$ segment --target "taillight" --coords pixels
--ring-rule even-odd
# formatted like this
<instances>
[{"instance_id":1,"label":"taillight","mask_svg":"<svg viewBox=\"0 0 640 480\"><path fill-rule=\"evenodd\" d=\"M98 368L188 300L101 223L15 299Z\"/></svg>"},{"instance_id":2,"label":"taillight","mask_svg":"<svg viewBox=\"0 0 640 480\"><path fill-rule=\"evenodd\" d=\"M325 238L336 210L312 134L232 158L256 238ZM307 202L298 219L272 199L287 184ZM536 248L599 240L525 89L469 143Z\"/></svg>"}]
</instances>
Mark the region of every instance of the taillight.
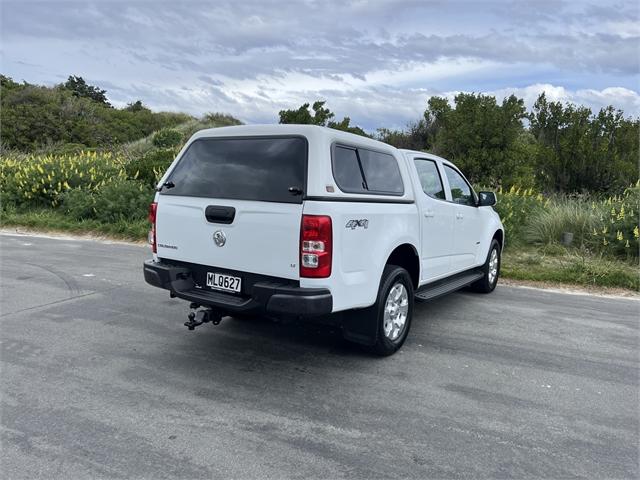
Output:
<instances>
[{"instance_id":1,"label":"taillight","mask_svg":"<svg viewBox=\"0 0 640 480\"><path fill-rule=\"evenodd\" d=\"M331 274L332 260L332 224L330 216L303 215L301 224L300 247L300 277L323 278L328 278Z\"/></svg>"},{"instance_id":2,"label":"taillight","mask_svg":"<svg viewBox=\"0 0 640 480\"><path fill-rule=\"evenodd\" d=\"M156 220L157 206L157 202L150 203L148 218L151 224L151 228L149 232L148 241L152 248L152 253L157 253L156 230Z\"/></svg>"}]
</instances>

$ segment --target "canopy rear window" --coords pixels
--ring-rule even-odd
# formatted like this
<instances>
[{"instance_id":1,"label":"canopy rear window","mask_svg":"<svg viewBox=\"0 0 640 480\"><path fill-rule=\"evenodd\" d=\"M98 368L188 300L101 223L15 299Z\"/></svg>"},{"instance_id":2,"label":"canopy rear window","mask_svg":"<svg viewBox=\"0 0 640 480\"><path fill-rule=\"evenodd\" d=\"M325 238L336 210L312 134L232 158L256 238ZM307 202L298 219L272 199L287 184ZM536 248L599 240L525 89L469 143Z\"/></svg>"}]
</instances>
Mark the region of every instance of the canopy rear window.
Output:
<instances>
[{"instance_id":1,"label":"canopy rear window","mask_svg":"<svg viewBox=\"0 0 640 480\"><path fill-rule=\"evenodd\" d=\"M214 138L198 139L191 144L167 179L176 186L169 188L163 188L162 195L173 195L290 203L302 203L302 197L299 193L304 191L308 148L306 139L301 137L237 137L233 138ZM290 188L298 191L297 195L290 192Z\"/></svg>"}]
</instances>

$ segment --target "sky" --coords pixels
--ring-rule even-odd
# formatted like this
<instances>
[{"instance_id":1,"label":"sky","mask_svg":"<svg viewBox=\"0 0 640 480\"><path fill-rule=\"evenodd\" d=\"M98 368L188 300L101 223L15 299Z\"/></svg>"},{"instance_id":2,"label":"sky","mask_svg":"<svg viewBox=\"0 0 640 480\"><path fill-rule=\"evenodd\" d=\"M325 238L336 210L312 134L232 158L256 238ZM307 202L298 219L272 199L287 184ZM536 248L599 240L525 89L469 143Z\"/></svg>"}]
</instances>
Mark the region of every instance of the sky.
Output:
<instances>
[{"instance_id":1,"label":"sky","mask_svg":"<svg viewBox=\"0 0 640 480\"><path fill-rule=\"evenodd\" d=\"M338 119L346 116L370 132L379 127L400 128L423 115L429 96L438 95L452 99L458 91L492 94L500 100L513 93L530 107L542 90L552 100L582 104L596 110L608 104L623 110L626 116L640 117L640 1L537 1L317 0L226 0L170 2L106 0L94 2L22 1L1 0L1 72L15 80L48 85L64 82L70 74L82 76L86 81L107 90L107 96L116 107L138 100L155 110L182 111L197 115L212 111L229 113L248 123L277 123L279 110L323 99Z\"/></svg>"}]
</instances>

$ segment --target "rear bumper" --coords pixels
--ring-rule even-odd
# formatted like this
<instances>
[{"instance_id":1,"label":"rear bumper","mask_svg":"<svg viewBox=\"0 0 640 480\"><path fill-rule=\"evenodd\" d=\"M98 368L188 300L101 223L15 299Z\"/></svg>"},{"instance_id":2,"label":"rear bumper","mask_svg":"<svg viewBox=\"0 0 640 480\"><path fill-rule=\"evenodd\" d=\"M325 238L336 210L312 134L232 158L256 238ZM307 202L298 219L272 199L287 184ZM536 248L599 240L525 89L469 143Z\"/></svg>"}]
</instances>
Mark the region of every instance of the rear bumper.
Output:
<instances>
[{"instance_id":1,"label":"rear bumper","mask_svg":"<svg viewBox=\"0 0 640 480\"><path fill-rule=\"evenodd\" d=\"M304 288L271 281L259 282L254 283L246 295L241 296L203 289L198 287L189 268L149 260L144 262L143 268L145 281L153 286L168 290L174 295L179 298L217 309L223 313L267 314L300 317L315 317L330 314L333 308L332 295L328 289L316 288Z\"/></svg>"}]
</instances>

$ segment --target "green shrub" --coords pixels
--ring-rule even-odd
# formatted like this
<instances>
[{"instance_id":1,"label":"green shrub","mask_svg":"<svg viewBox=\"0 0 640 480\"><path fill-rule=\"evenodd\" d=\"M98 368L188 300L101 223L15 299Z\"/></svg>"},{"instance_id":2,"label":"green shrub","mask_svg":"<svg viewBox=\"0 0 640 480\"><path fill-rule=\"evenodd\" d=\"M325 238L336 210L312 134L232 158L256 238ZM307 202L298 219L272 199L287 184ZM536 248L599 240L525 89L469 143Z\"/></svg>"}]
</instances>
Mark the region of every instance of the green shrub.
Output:
<instances>
[{"instance_id":1,"label":"green shrub","mask_svg":"<svg viewBox=\"0 0 640 480\"><path fill-rule=\"evenodd\" d=\"M160 130L153 135L152 141L154 146L158 148L172 148L177 146L181 144L183 140L182 134L174 129L170 129L166 128Z\"/></svg>"},{"instance_id":2,"label":"green shrub","mask_svg":"<svg viewBox=\"0 0 640 480\"><path fill-rule=\"evenodd\" d=\"M95 200L95 219L104 223L112 223L122 220L131 220L144 219L148 213L149 205L153 198L153 190L144 185L139 182L128 180L118 180L118 181L104 185L94 194Z\"/></svg>"},{"instance_id":3,"label":"green shrub","mask_svg":"<svg viewBox=\"0 0 640 480\"><path fill-rule=\"evenodd\" d=\"M199 119L189 118L182 122L171 126L171 130L177 131L181 136L182 141L176 147L188 139L196 132L204 129L235 125L240 125L243 123L230 115L218 113L208 113ZM154 133L152 135L124 144L119 147L124 156L130 159L135 159L144 155L154 148Z\"/></svg>"},{"instance_id":4,"label":"green shrub","mask_svg":"<svg viewBox=\"0 0 640 480\"><path fill-rule=\"evenodd\" d=\"M87 85L82 79L75 79L75 87L71 89L60 85L48 87L16 82L0 74L0 83L2 88L0 134L2 144L9 148L32 152L36 149L48 145L78 143L92 147L121 144L145 137L162 128L170 128L194 118L187 114L168 112L153 112L137 101L122 109L113 108L91 96L101 89ZM78 84L85 84L81 89L82 93L78 94Z\"/></svg>"},{"instance_id":5,"label":"green shrub","mask_svg":"<svg viewBox=\"0 0 640 480\"><path fill-rule=\"evenodd\" d=\"M87 192L77 189L68 191L63 195L62 206L64 213L77 220L96 220L103 223L114 223L124 220L137 220L144 219L148 212L148 207L153 197L153 190L139 182L123 179L118 179L113 182L104 185L92 192Z\"/></svg>"},{"instance_id":6,"label":"green shrub","mask_svg":"<svg viewBox=\"0 0 640 480\"><path fill-rule=\"evenodd\" d=\"M167 150L152 150L140 157L128 162L125 166L128 178L133 180L137 180L150 187L155 187L160 178L173 161L177 153L177 149L171 149Z\"/></svg>"},{"instance_id":7,"label":"green shrub","mask_svg":"<svg viewBox=\"0 0 640 480\"><path fill-rule=\"evenodd\" d=\"M92 193L76 188L63 193L61 196L61 207L63 212L70 217L76 220L93 219L95 212L95 198Z\"/></svg>"}]
</instances>

